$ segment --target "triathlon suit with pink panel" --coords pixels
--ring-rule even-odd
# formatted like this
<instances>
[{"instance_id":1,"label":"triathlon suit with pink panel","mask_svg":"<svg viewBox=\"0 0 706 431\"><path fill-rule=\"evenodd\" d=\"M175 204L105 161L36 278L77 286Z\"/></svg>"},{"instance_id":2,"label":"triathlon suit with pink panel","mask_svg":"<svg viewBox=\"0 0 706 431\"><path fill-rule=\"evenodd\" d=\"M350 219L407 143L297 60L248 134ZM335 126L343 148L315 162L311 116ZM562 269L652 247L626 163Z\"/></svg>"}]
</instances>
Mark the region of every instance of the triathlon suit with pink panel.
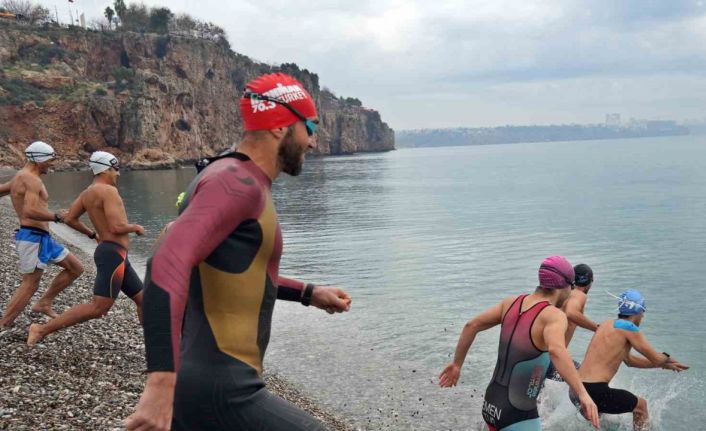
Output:
<instances>
[{"instance_id":1,"label":"triathlon suit with pink panel","mask_svg":"<svg viewBox=\"0 0 706 431\"><path fill-rule=\"evenodd\" d=\"M522 312L522 304L527 295L522 295L516 299L503 317L497 361L493 378L486 391L483 406L483 417L490 431L537 431L542 429L537 409L537 397L543 385L546 373L550 363L549 352L538 349L533 342L531 334L532 327L539 314L551 304L545 301L536 304Z\"/></svg>"}]
</instances>

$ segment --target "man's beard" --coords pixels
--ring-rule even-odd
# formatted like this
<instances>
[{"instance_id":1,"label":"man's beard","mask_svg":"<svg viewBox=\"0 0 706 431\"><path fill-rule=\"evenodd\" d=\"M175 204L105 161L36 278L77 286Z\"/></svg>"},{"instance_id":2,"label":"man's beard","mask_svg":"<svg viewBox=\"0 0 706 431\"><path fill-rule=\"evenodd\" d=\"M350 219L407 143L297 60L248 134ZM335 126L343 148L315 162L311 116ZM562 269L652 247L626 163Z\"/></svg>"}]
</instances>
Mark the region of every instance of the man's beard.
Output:
<instances>
[{"instance_id":1,"label":"man's beard","mask_svg":"<svg viewBox=\"0 0 706 431\"><path fill-rule=\"evenodd\" d=\"M278 154L279 163L282 171L292 176L296 176L301 173L303 165L303 158L302 156L305 150L299 146L294 142L293 132L293 128L290 128L284 138L279 147Z\"/></svg>"}]
</instances>

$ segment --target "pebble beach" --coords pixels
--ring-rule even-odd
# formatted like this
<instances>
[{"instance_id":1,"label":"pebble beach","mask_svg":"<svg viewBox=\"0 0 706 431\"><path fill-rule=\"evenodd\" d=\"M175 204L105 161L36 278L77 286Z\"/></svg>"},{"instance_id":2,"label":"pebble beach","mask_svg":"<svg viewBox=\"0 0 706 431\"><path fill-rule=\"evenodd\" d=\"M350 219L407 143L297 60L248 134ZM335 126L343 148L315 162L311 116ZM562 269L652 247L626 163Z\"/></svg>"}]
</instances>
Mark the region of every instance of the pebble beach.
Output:
<instances>
[{"instance_id":1,"label":"pebble beach","mask_svg":"<svg viewBox=\"0 0 706 431\"><path fill-rule=\"evenodd\" d=\"M30 312L29 307L18 317L13 328L0 330L0 430L26 431L49 430L123 430L122 420L132 413L142 391L145 379L144 342L133 303L122 295L106 317L81 324L50 335L32 349L26 346L27 329L30 324L44 322L48 317ZM0 306L4 307L20 282L13 237L18 222L7 197L0 200ZM322 421L330 430L352 430L345 420L322 408L279 375L265 375L268 388L274 393L301 407ZM76 247L65 244L84 263L85 273L56 298L54 309L59 313L78 303L90 301L95 273L92 257ZM59 269L51 267L44 276L34 300L41 294Z\"/></svg>"}]
</instances>

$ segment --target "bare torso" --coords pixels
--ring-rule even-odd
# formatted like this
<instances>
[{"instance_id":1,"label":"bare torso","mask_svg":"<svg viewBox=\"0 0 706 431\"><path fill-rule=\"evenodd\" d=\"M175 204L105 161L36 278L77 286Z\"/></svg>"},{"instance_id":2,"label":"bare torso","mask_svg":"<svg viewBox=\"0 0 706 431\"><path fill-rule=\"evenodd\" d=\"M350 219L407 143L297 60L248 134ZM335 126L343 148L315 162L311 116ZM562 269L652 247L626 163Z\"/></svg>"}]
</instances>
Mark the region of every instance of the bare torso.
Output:
<instances>
[{"instance_id":1,"label":"bare torso","mask_svg":"<svg viewBox=\"0 0 706 431\"><path fill-rule=\"evenodd\" d=\"M577 289L573 289L569 297L563 305L562 309L566 314L567 307L571 305L578 308L582 314L585 307L587 295L582 291ZM568 318L568 325L566 335L566 346L568 347L574 335L577 326L578 325Z\"/></svg>"},{"instance_id":2,"label":"bare torso","mask_svg":"<svg viewBox=\"0 0 706 431\"><path fill-rule=\"evenodd\" d=\"M627 331L622 329L617 329L613 327L614 320L612 319L601 323L589 345L586 355L579 370L579 374L582 381L590 383L609 382L614 377L623 361L627 358L631 348L630 343L626 337Z\"/></svg>"},{"instance_id":3,"label":"bare torso","mask_svg":"<svg viewBox=\"0 0 706 431\"><path fill-rule=\"evenodd\" d=\"M45 221L37 221L24 216L26 199L28 194L36 195L35 208L48 211L48 193L40 177L24 168L17 172L11 182L11 200L21 225L39 228L48 231L49 229L49 222Z\"/></svg>"},{"instance_id":4,"label":"bare torso","mask_svg":"<svg viewBox=\"0 0 706 431\"><path fill-rule=\"evenodd\" d=\"M101 241L110 241L119 244L127 249L129 246L129 236L127 233L123 234L114 234L109 228L105 207L108 199L113 200L110 204L113 208L117 208L116 215L117 221L123 223L127 223L127 217L123 202L119 195L115 191L113 186L102 184L91 184L80 196L81 202L87 213Z\"/></svg>"}]
</instances>

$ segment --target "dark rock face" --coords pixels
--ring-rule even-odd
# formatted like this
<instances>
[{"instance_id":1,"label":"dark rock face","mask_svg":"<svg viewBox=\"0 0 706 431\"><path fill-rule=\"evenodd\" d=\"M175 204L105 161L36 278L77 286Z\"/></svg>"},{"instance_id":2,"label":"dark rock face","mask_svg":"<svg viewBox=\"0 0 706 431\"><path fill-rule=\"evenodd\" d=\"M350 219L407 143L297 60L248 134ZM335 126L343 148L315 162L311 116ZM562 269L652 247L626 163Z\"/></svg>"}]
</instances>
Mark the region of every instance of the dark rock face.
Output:
<instances>
[{"instance_id":1,"label":"dark rock face","mask_svg":"<svg viewBox=\"0 0 706 431\"><path fill-rule=\"evenodd\" d=\"M101 149L115 153L129 166L144 168L167 166L215 154L239 141L243 129L237 101L244 84L258 75L276 69L207 41L174 36L168 37L146 34L34 28L0 23L0 165L19 166L23 163L22 150L33 140L43 140L51 144L62 155L59 168L81 167L89 152ZM320 89L318 76L293 64L284 64L277 68L298 78L311 93L319 108L321 120L317 154L348 154L358 152L394 150L394 132L381 119L377 111L348 103Z\"/></svg>"}]
</instances>

